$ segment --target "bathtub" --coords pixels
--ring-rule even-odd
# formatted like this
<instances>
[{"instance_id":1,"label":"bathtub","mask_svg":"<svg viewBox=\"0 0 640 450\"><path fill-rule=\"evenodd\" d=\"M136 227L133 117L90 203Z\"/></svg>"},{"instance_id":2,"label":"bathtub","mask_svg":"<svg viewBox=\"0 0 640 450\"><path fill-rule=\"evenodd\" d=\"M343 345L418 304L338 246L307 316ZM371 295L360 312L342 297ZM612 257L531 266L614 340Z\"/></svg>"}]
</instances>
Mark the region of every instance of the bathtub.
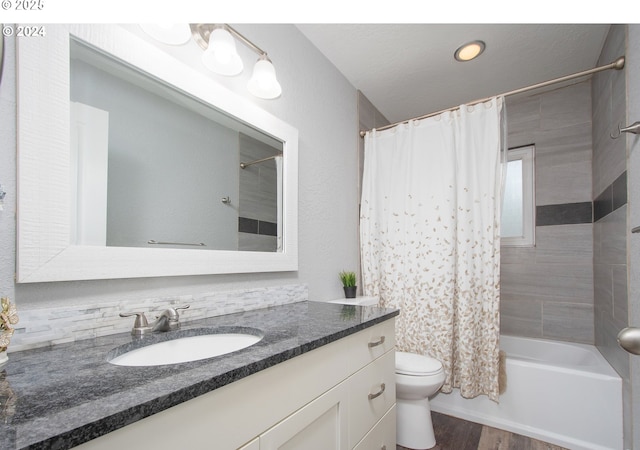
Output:
<instances>
[{"instance_id":1,"label":"bathtub","mask_svg":"<svg viewBox=\"0 0 640 450\"><path fill-rule=\"evenodd\" d=\"M622 380L594 346L508 336L501 336L501 349L506 352L507 389L500 397L500 402L496 403L483 396L472 399L463 399L456 388L451 394L438 393L431 400L431 407L434 411L523 435L571 449L582 450L623 449L622 402Z\"/></svg>"}]
</instances>

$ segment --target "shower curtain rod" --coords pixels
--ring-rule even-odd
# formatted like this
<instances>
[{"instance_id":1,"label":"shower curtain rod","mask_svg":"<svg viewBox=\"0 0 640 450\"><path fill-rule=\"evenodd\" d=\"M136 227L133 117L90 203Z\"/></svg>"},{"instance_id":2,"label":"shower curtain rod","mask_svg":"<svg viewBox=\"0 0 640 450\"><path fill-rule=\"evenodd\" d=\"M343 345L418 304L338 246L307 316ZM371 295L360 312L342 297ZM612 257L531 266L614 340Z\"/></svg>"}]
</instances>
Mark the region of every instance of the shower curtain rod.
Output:
<instances>
[{"instance_id":1,"label":"shower curtain rod","mask_svg":"<svg viewBox=\"0 0 640 450\"><path fill-rule=\"evenodd\" d=\"M282 153L277 154L279 155L275 155L264 158L250 162L246 163L242 162L240 163L240 167L243 169L254 164L256 164L272 159L276 158L278 156L282 156Z\"/></svg>"},{"instance_id":2,"label":"shower curtain rod","mask_svg":"<svg viewBox=\"0 0 640 450\"><path fill-rule=\"evenodd\" d=\"M518 94L529 91L577 78L593 74L599 72L612 69L619 70L623 69L625 65L625 57L621 56L612 63L569 75L543 82L510 91L497 95L506 97L512 95ZM442 113L459 109L459 106L454 107L434 112L421 116L376 128L375 130L380 131L388 129L400 124L407 123L411 121L425 119ZM496 96L494 96L472 101L466 105L473 105L487 101ZM367 131L360 131L360 137L364 137L372 129Z\"/></svg>"}]
</instances>

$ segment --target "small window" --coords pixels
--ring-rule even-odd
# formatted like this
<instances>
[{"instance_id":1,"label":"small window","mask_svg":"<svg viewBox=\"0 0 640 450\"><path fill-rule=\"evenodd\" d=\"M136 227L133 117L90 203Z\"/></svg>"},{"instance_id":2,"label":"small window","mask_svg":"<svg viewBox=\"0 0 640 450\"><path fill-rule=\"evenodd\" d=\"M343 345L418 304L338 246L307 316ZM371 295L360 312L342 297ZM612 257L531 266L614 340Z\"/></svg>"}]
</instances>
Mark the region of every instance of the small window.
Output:
<instances>
[{"instance_id":1,"label":"small window","mask_svg":"<svg viewBox=\"0 0 640 450\"><path fill-rule=\"evenodd\" d=\"M507 156L507 166L502 207L501 228L501 244L505 246L514 246L531 247L535 245L535 222L534 145L509 150Z\"/></svg>"}]
</instances>

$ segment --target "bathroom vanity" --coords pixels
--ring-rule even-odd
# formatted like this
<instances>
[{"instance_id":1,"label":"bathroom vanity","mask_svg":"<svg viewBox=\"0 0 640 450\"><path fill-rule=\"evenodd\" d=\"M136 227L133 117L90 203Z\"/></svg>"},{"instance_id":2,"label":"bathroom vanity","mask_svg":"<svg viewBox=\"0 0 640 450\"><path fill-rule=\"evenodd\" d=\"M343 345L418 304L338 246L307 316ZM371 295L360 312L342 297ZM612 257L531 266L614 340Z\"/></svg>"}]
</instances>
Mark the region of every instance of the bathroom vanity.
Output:
<instances>
[{"instance_id":1,"label":"bathroom vanity","mask_svg":"<svg viewBox=\"0 0 640 450\"><path fill-rule=\"evenodd\" d=\"M0 413L0 449L72 448L95 449L144 447L158 449L170 448L263 449L287 448L358 449L395 448L394 318L399 311L390 309L310 302L292 304L210 318L183 324L182 329L259 329L263 336L259 342L242 350L209 359L178 364L146 367L115 366L106 360L111 351L134 340L130 334L115 335L11 354L5 373L0 373L0 399L6 399L10 390L12 404L3 403Z\"/></svg>"}]
</instances>

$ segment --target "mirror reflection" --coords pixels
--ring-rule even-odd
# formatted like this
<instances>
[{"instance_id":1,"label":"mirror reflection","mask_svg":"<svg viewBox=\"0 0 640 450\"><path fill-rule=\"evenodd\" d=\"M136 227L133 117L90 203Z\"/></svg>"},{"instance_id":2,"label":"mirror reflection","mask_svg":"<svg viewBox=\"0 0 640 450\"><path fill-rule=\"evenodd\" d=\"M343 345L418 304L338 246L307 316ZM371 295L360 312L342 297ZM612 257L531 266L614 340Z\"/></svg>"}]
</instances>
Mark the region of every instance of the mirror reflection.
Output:
<instances>
[{"instance_id":1,"label":"mirror reflection","mask_svg":"<svg viewBox=\"0 0 640 450\"><path fill-rule=\"evenodd\" d=\"M72 198L71 203L71 243L78 245L172 248L274 252L282 251L282 142L250 127L171 87L76 40L72 40L70 69Z\"/></svg>"}]
</instances>

